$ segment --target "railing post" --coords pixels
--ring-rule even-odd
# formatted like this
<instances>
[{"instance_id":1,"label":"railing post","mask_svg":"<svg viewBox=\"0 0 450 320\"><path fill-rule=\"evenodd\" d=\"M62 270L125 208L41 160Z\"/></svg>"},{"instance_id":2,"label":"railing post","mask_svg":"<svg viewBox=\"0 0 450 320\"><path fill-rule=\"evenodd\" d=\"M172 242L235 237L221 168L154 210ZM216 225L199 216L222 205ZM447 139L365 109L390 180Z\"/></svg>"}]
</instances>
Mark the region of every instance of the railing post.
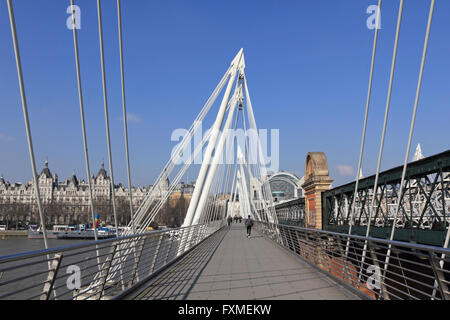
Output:
<instances>
[{"instance_id":1,"label":"railing post","mask_svg":"<svg viewBox=\"0 0 450 320\"><path fill-rule=\"evenodd\" d=\"M139 276L137 271L138 267L138 265L140 261L144 247L145 246L146 238L143 238L140 242L139 246L136 252L135 262L134 264L130 282L130 286L134 284L135 282L135 277L137 283L139 280Z\"/></svg>"},{"instance_id":2,"label":"railing post","mask_svg":"<svg viewBox=\"0 0 450 320\"><path fill-rule=\"evenodd\" d=\"M192 235L188 236L194 244L198 242L197 241L198 238L203 239L204 234L204 228L203 230L204 225L200 225L202 226L197 226L191 229L193 229ZM192 243L188 244L191 246L192 246ZM191 232L189 229L189 233ZM197 230L197 232L194 231Z\"/></svg>"},{"instance_id":3,"label":"railing post","mask_svg":"<svg viewBox=\"0 0 450 320\"><path fill-rule=\"evenodd\" d=\"M199 239L197 236L195 243L194 241L194 245L200 242L207 237L208 233L208 229L206 224L203 225L199 227L200 229L200 235L201 235Z\"/></svg>"},{"instance_id":4,"label":"railing post","mask_svg":"<svg viewBox=\"0 0 450 320\"><path fill-rule=\"evenodd\" d=\"M306 250L304 242L303 237L299 235L299 231L295 229L296 237L298 239L299 245L299 255L302 257L306 258Z\"/></svg>"},{"instance_id":5,"label":"railing post","mask_svg":"<svg viewBox=\"0 0 450 320\"><path fill-rule=\"evenodd\" d=\"M349 237L346 243L346 250L344 251L342 247L341 241L341 237L339 236L338 235L338 240L337 242L339 250L340 251L343 265L342 268L342 278L344 282L345 280L345 274L351 285L353 285L353 282L350 276L348 269L346 257L347 255L344 253L349 249L350 243L350 239Z\"/></svg>"},{"instance_id":6,"label":"railing post","mask_svg":"<svg viewBox=\"0 0 450 320\"><path fill-rule=\"evenodd\" d=\"M287 233L286 228L283 228L282 235L282 245L288 248L289 250L289 243L287 237ZM271 238L270 236L269 234L269 238ZM266 232L265 232L266 234L268 233Z\"/></svg>"},{"instance_id":7,"label":"railing post","mask_svg":"<svg viewBox=\"0 0 450 320\"><path fill-rule=\"evenodd\" d=\"M190 239L190 242L187 244L189 245L188 249L192 248L195 244L198 236L200 235L200 239L201 239L203 235L202 234L203 230L202 229L203 225L200 225L190 229L188 232L188 239ZM197 231L197 232L194 231L198 230Z\"/></svg>"},{"instance_id":8,"label":"railing post","mask_svg":"<svg viewBox=\"0 0 450 320\"><path fill-rule=\"evenodd\" d=\"M291 237L290 230L287 226L285 229L286 235L286 245L288 250L291 250Z\"/></svg>"},{"instance_id":9,"label":"railing post","mask_svg":"<svg viewBox=\"0 0 450 320\"><path fill-rule=\"evenodd\" d=\"M54 258L51 264L48 276L44 286L43 291L41 295L40 300L48 300L53 287L62 258L62 253L57 253L59 254L55 254Z\"/></svg>"},{"instance_id":10,"label":"railing post","mask_svg":"<svg viewBox=\"0 0 450 320\"><path fill-rule=\"evenodd\" d=\"M441 270L440 271L440 266L436 261L431 251L428 252L429 256L429 260L435 277L434 288L437 286L441 294L442 299L446 300L450 300L450 294L448 286L443 280L445 280L445 276ZM433 290L433 297L435 294L435 290Z\"/></svg>"},{"instance_id":11,"label":"railing post","mask_svg":"<svg viewBox=\"0 0 450 320\"><path fill-rule=\"evenodd\" d=\"M165 234L164 233L160 233L160 238L159 236L158 242L154 255L150 269L149 275L151 275L153 273L156 262L156 260L158 256L160 249L162 241L163 238Z\"/></svg>"},{"instance_id":12,"label":"railing post","mask_svg":"<svg viewBox=\"0 0 450 320\"><path fill-rule=\"evenodd\" d=\"M165 257L163 265L165 265L167 262L170 252L172 248L175 236L175 232L172 238L171 236L170 243L170 244L167 250L166 257ZM182 237L179 238L182 239ZM181 253L183 253L182 251Z\"/></svg>"},{"instance_id":13,"label":"railing post","mask_svg":"<svg viewBox=\"0 0 450 320\"><path fill-rule=\"evenodd\" d=\"M187 239L184 239L184 235L185 235L186 228L185 228L181 230L180 242L179 247L180 245L180 254L184 253L185 251ZM193 227L188 227L191 228Z\"/></svg>"},{"instance_id":14,"label":"railing post","mask_svg":"<svg viewBox=\"0 0 450 320\"><path fill-rule=\"evenodd\" d=\"M315 237L311 237L312 241L313 255L313 262L319 267L320 260L319 251L319 243L317 243L321 240L318 240L317 235L317 234L313 236Z\"/></svg>"},{"instance_id":15,"label":"railing post","mask_svg":"<svg viewBox=\"0 0 450 320\"><path fill-rule=\"evenodd\" d=\"M306 251L305 249L305 258L311 261L311 259L314 259L314 254L312 246L313 241L307 232L306 234L305 232Z\"/></svg>"},{"instance_id":16,"label":"railing post","mask_svg":"<svg viewBox=\"0 0 450 320\"><path fill-rule=\"evenodd\" d=\"M380 267L377 256L373 248L373 243L370 241L368 241L368 246L371 258L375 266L380 273L382 269ZM384 283L385 278L380 276L380 290L384 300L390 300L390 298L386 289L386 287Z\"/></svg>"},{"instance_id":17,"label":"railing post","mask_svg":"<svg viewBox=\"0 0 450 320\"><path fill-rule=\"evenodd\" d=\"M101 300L106 282L112 262L113 259L116 251L117 244L115 243L114 243L111 248L109 253L104 264L104 269L101 271L100 276L99 283L100 281L99 287L97 290L98 298L95 299L100 300Z\"/></svg>"},{"instance_id":18,"label":"railing post","mask_svg":"<svg viewBox=\"0 0 450 320\"><path fill-rule=\"evenodd\" d=\"M329 273L331 274L331 269L329 263L327 248L329 239L328 241L328 239L323 241L321 239L320 243L320 247L322 251L322 255L321 260L325 262L326 267Z\"/></svg>"}]
</instances>

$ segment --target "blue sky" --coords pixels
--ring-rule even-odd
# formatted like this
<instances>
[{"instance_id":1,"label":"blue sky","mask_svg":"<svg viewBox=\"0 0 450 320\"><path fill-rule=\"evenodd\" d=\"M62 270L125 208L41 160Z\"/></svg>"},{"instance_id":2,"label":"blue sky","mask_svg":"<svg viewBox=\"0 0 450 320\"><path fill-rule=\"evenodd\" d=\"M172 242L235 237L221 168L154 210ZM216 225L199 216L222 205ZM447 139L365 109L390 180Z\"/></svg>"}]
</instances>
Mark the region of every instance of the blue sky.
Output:
<instances>
[{"instance_id":1,"label":"blue sky","mask_svg":"<svg viewBox=\"0 0 450 320\"><path fill-rule=\"evenodd\" d=\"M310 151L326 152L331 176L338 185L354 179L355 173L342 175L337 166L357 167L374 31L366 28L367 8L377 0L247 1L137 1L123 0L122 4L125 56L127 107L133 117L129 124L130 145L133 185L152 184L167 160L175 143L170 141L172 131L177 128L188 128L240 48L245 48L246 72L256 119L260 128L280 129L280 169L303 175L306 154ZM83 150L74 61L72 32L66 28L68 1L52 0L27 1L15 0L14 5L37 164L39 169L48 157L52 171L67 179L75 169L79 177L85 177ZM413 151L419 141L426 156L450 149L450 80L449 1L437 0L413 142ZM430 0L418 0L405 3L382 169L399 165L403 162L418 76ZM6 2L0 1L0 171L9 181L26 181L31 179L31 174ZM107 162L106 143L99 55L96 2L92 0L78 0L77 4L81 7L81 29L78 34L91 167L95 174L103 159ZM363 169L364 176L375 173L384 112L399 1L384 0L382 15ZM108 90L116 182L126 182L121 101L116 1L104 0L102 4Z\"/></svg>"}]
</instances>

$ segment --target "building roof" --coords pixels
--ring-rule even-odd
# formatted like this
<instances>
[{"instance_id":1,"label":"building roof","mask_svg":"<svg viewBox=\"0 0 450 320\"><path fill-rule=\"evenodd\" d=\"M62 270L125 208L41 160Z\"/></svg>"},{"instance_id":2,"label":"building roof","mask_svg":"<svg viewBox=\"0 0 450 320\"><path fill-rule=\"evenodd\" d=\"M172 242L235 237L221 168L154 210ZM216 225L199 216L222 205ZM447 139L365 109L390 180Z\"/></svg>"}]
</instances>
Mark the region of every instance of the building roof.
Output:
<instances>
[{"instance_id":1,"label":"building roof","mask_svg":"<svg viewBox=\"0 0 450 320\"><path fill-rule=\"evenodd\" d=\"M44 175L47 178L52 178L51 172L50 171L48 167L48 161L45 161L45 164L43 169L40 174L40 176Z\"/></svg>"},{"instance_id":2,"label":"building roof","mask_svg":"<svg viewBox=\"0 0 450 320\"><path fill-rule=\"evenodd\" d=\"M102 161L101 168L98 173L96 178L100 177L101 175L103 178L107 178L107 173L104 167L104 163Z\"/></svg>"},{"instance_id":3,"label":"building roof","mask_svg":"<svg viewBox=\"0 0 450 320\"><path fill-rule=\"evenodd\" d=\"M71 177L70 182L71 183L76 186L78 186L78 180L75 174L75 173L74 171Z\"/></svg>"}]
</instances>

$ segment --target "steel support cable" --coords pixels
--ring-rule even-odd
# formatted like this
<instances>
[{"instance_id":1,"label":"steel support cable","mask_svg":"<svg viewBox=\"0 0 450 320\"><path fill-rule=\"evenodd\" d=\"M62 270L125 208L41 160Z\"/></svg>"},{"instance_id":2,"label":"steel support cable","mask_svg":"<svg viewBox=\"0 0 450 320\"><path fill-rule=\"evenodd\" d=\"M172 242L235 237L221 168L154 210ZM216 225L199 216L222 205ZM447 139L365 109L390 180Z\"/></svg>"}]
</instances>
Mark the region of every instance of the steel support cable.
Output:
<instances>
[{"instance_id":1,"label":"steel support cable","mask_svg":"<svg viewBox=\"0 0 450 320\"><path fill-rule=\"evenodd\" d=\"M219 169L216 178L217 178L215 184L211 189L210 194L211 194L210 201L211 204L209 210L203 210L207 213L202 215L204 220L208 220L211 216L214 216L217 210L217 207L220 201L220 199L223 183L223 179L224 167L221 165L219 165Z\"/></svg>"},{"instance_id":2,"label":"steel support cable","mask_svg":"<svg viewBox=\"0 0 450 320\"><path fill-rule=\"evenodd\" d=\"M230 198L228 197L229 191L229 177L231 174L231 170L232 172L231 166L228 166L224 165L225 174L224 178L225 182L224 187L222 191L222 196L223 198L222 203L222 207L218 208L217 212L215 214L216 221L218 217L222 217L227 214L228 208L228 203L230 202Z\"/></svg>"},{"instance_id":3,"label":"steel support cable","mask_svg":"<svg viewBox=\"0 0 450 320\"><path fill-rule=\"evenodd\" d=\"M371 207L373 207L374 203L375 203L378 185L378 180L380 169L383 152L385 135L389 110L391 95L393 78L395 66L395 62L397 51L397 47L399 34L400 30L401 18L404 0L400 0L400 5L399 9L397 27L395 45L392 64L391 68L391 72L388 92L386 106L384 121L382 134L380 146L379 155L377 165L376 178L374 188L374 193ZM368 208L370 209L369 213L373 211L373 208ZM370 226L370 220L369 223Z\"/></svg>"},{"instance_id":4,"label":"steel support cable","mask_svg":"<svg viewBox=\"0 0 450 320\"><path fill-rule=\"evenodd\" d=\"M237 191L237 182L235 185L234 182L231 191L232 199L231 204L232 202L231 212L232 213L230 213L232 217L235 210L236 193ZM237 173L237 164L235 167L234 177L233 175L233 180L236 181ZM226 217L228 214L229 213L226 213Z\"/></svg>"},{"instance_id":5,"label":"steel support cable","mask_svg":"<svg viewBox=\"0 0 450 320\"><path fill-rule=\"evenodd\" d=\"M217 168L223 158L223 154L226 146L226 142L229 137L228 133L233 121L234 112L236 111L236 107L238 103L238 96L241 91L241 86L237 87L234 92L234 93L230 100L231 100L230 110L228 112L227 118L223 126L223 130L218 140L214 149L214 155L211 163L209 166L205 181L203 183L202 193L199 198L197 205L197 207L195 211L201 214L206 200L207 194L209 193L211 184L215 177ZM196 213L192 221L193 224L197 224L199 217Z\"/></svg>"},{"instance_id":6,"label":"steel support cable","mask_svg":"<svg viewBox=\"0 0 450 320\"><path fill-rule=\"evenodd\" d=\"M117 0L118 24L119 44L121 76L122 103L123 109L123 117L124 129L125 145L127 168L128 185L129 191L130 206L131 222L132 230L135 230L135 225L133 209L132 186L131 179L131 175L129 155L128 137L127 120L126 104L125 87L124 60L123 55L122 27L121 8L121 4L120 0Z\"/></svg>"},{"instance_id":7,"label":"steel support cable","mask_svg":"<svg viewBox=\"0 0 450 320\"><path fill-rule=\"evenodd\" d=\"M47 250L48 247L48 237L46 227L46 221L42 204L37 176L31 130L29 120L28 110L21 63L20 53L15 22L14 12L11 0L7 0L8 10L10 22L11 32L15 56L20 92L25 125L31 168L32 168L33 180L40 219L43 236L44 245ZM50 256L47 254L48 265L49 271L51 267ZM52 290L55 297L56 295L56 290Z\"/></svg>"},{"instance_id":8,"label":"steel support cable","mask_svg":"<svg viewBox=\"0 0 450 320\"><path fill-rule=\"evenodd\" d=\"M203 211L202 211L199 219L199 223L201 223L200 221L204 221L206 219L205 216L210 214L210 212L212 212L214 204L215 197L214 194L217 188L218 182L217 184L217 180L216 180L211 187L211 189L208 193L207 200L204 208Z\"/></svg>"},{"instance_id":9,"label":"steel support cable","mask_svg":"<svg viewBox=\"0 0 450 320\"><path fill-rule=\"evenodd\" d=\"M145 215L154 198L153 193L155 189L159 184L161 178L166 170L168 170L170 175L170 173L176 162L181 152L187 144L187 143L191 141L194 132L202 122L207 113L216 99L218 95L222 90L230 75L231 65L217 86L205 105L203 109L195 120L187 134L184 137L182 141L175 150L175 158L171 158L165 167L156 181L154 187L150 191L146 198L138 210L136 216L139 221L144 214Z\"/></svg>"},{"instance_id":10,"label":"steel support cable","mask_svg":"<svg viewBox=\"0 0 450 320\"><path fill-rule=\"evenodd\" d=\"M134 234L135 232L135 228L133 208L132 188L131 179L129 155L128 138L127 119L126 106L125 87L124 72L123 51L122 30L121 7L120 0L117 0L118 31L119 43L120 68L121 72L121 90L122 96L123 118L124 128L125 150L126 159L129 197L129 201L131 224L131 229ZM107 132L109 159L110 159L111 179L111 183L113 195L113 206L116 228L116 235L119 236L117 217L115 203L115 198L114 183L112 162L111 149L109 139L109 123L108 125ZM98 1L99 15L99 27L101 27L100 0ZM120 277L123 289L124 287L122 267L121 265ZM101 41L102 59L102 64L104 64L103 53L103 41ZM105 120L107 115L106 104L106 87L105 90ZM101 29L99 32L102 35ZM104 77L104 70L103 73L103 78ZM105 86L105 81L103 85Z\"/></svg>"},{"instance_id":11,"label":"steel support cable","mask_svg":"<svg viewBox=\"0 0 450 320\"><path fill-rule=\"evenodd\" d=\"M195 149L193 155L189 161L185 164L183 169L180 172L177 177L173 182L171 188L173 189L178 182L184 174L195 158L209 139L210 135L211 137L212 130L209 130L207 134L203 139L201 145ZM150 216L152 220L157 213L158 213L159 207L153 207L155 208L151 211L149 216ZM167 198L171 193L170 188L166 195ZM233 102L232 98L229 102L230 106ZM163 201L160 201L160 203L166 201L166 197ZM149 221L148 215L146 220L144 221Z\"/></svg>"},{"instance_id":12,"label":"steel support cable","mask_svg":"<svg viewBox=\"0 0 450 320\"><path fill-rule=\"evenodd\" d=\"M214 208L213 215L215 217L222 213L223 216L223 210L227 209L226 208L226 201L227 183L226 181L229 174L230 169L229 165L225 164L220 164L219 173L218 189L219 189L216 197L217 199L217 204Z\"/></svg>"},{"instance_id":13,"label":"steel support cable","mask_svg":"<svg viewBox=\"0 0 450 320\"><path fill-rule=\"evenodd\" d=\"M262 155L262 148L260 139L258 133L255 119L248 89L248 87L245 74L244 75L244 85L247 104L247 110L250 126L254 129L256 134L257 134L257 139L258 147L257 145L259 159L258 164L261 162L261 163L265 164L263 153ZM267 171L266 173L265 165L264 166L260 166L260 172L262 168L261 177L262 178L264 177L262 176L267 176ZM273 198L272 200L271 195L270 191L268 197L270 197L269 201L272 205L273 203ZM265 188L266 194L267 192L267 185Z\"/></svg>"},{"instance_id":14,"label":"steel support cable","mask_svg":"<svg viewBox=\"0 0 450 320\"><path fill-rule=\"evenodd\" d=\"M370 103L373 77L375 61L377 45L379 25L379 21L381 14L381 10L382 0L378 0L378 10L376 26L374 34L373 47L372 52L371 63L367 96L363 128L360 151L354 195L352 204L350 224L348 233L351 234L351 230L353 225L354 208L358 192L358 188L362 163L362 160L364 149L366 132L368 115ZM375 198L381 160L381 156L378 159L377 173L376 174L374 192L374 200ZM370 229L371 219L373 204L369 209L369 216L367 228L366 233L366 237L368 236ZM363 266L367 247L367 241L365 241L363 252L362 261ZM359 281L361 280L362 268L361 269L359 277Z\"/></svg>"},{"instance_id":15,"label":"steel support cable","mask_svg":"<svg viewBox=\"0 0 450 320\"><path fill-rule=\"evenodd\" d=\"M233 180L232 185L232 190L235 183L235 178L237 167L237 154L235 152L235 149L237 152L237 145L238 147L237 140L236 132L237 130L237 124L239 120L239 115L240 111L238 110L236 119L235 128L233 135L233 144L231 152L233 157L232 160L233 164L235 167L235 171ZM236 156L235 158L235 154L236 154ZM236 161L235 163L235 159L236 159Z\"/></svg>"},{"instance_id":16,"label":"steel support cable","mask_svg":"<svg viewBox=\"0 0 450 320\"><path fill-rule=\"evenodd\" d=\"M196 148L191 156L190 160L184 164L183 169L179 171L168 191L164 196L152 210L145 220L144 225L148 223L150 223L154 216L158 213L160 208L165 202L181 178L190 166L195 158L202 149L210 137L211 131L209 131L207 135L203 138L202 143L198 146Z\"/></svg>"},{"instance_id":17,"label":"steel support cable","mask_svg":"<svg viewBox=\"0 0 450 320\"><path fill-rule=\"evenodd\" d=\"M358 188L360 177L360 172L362 164L362 159L364 151L367 122L370 103L372 87L373 76L375 61L377 44L379 25L379 19L381 15L381 8L382 0L378 0L378 9L377 20L374 34L373 45L370 70L368 88L366 104L363 127L358 165L356 177L355 189L354 194L352 205L350 211L349 229L348 234L351 234L353 224L354 208L358 192ZM378 177L379 171L379 165L377 168L376 182ZM381 159L379 156L379 160L378 164L380 165ZM369 226L370 224L370 217L369 219ZM392 72L391 75L392 78Z\"/></svg>"},{"instance_id":18,"label":"steel support cable","mask_svg":"<svg viewBox=\"0 0 450 320\"><path fill-rule=\"evenodd\" d=\"M390 240L392 241L394 237L396 222L400 205L402 199L403 193L403 187L409 155L412 138L415 124L415 120L417 111L420 93L422 82L424 67L425 64L429 38L434 10L435 0L431 0L424 44L417 87L416 92L414 105L410 128L409 136L407 145L402 173L401 181L399 186L398 199L395 212L390 235ZM387 267L389 262L391 250L392 245L390 243L384 265L383 283L386 275Z\"/></svg>"},{"instance_id":19,"label":"steel support cable","mask_svg":"<svg viewBox=\"0 0 450 320\"><path fill-rule=\"evenodd\" d=\"M179 159L180 151L184 150L185 146L190 142L195 131L196 131L218 96L221 91L222 91L223 87L228 80L232 66L231 65L224 75L219 83L216 87L211 95L208 99L201 111L194 121L187 133L182 140L182 141L176 148L174 153L175 157L171 157L160 174L156 180L154 185L149 191L146 196L144 200L139 207L135 214L135 221L141 219L141 216L146 214L147 209L151 204L154 199L154 194L156 187L158 187L161 179L165 172L169 172L169 175L175 165L175 162Z\"/></svg>"},{"instance_id":20,"label":"steel support cable","mask_svg":"<svg viewBox=\"0 0 450 320\"><path fill-rule=\"evenodd\" d=\"M273 222L278 223L273 203L273 200L270 188L270 184L266 181L262 183L262 187L265 192L265 197L263 200L263 206L267 209L268 217L270 216ZM244 71L243 78L247 109L248 114L249 122L254 129L256 134L258 132L251 101L248 88L246 77ZM265 165L265 160L262 151L261 141L260 140L259 135L257 135L258 151L259 160L263 165L259 168L262 169L261 178L265 180L267 177L267 173ZM269 202L269 206L267 206L266 201L266 197ZM278 228L277 230L277 235L279 236Z\"/></svg>"},{"instance_id":21,"label":"steel support cable","mask_svg":"<svg viewBox=\"0 0 450 320\"><path fill-rule=\"evenodd\" d=\"M110 169L111 191L113 206L113 212L115 224L116 232L116 236L118 236L118 227L117 216L116 203L114 182L114 178L112 158L111 148L110 133L107 96L106 79L104 57L103 33L102 24L101 4L100 0L97 0L97 4L99 39L100 53L101 63L102 81L104 104L105 122L107 142L108 154L109 165Z\"/></svg>"},{"instance_id":22,"label":"steel support cable","mask_svg":"<svg viewBox=\"0 0 450 320\"><path fill-rule=\"evenodd\" d=\"M220 195L222 184L223 165L219 165L218 172L216 176L216 180L210 192L210 206L209 210L204 210L203 219L205 220L209 219L209 217L214 215L216 213L218 202L219 204L220 199Z\"/></svg>"},{"instance_id":23,"label":"steel support cable","mask_svg":"<svg viewBox=\"0 0 450 320\"><path fill-rule=\"evenodd\" d=\"M246 219L245 208L245 196L242 191L242 183L240 175L240 171L238 169L237 173L237 177L236 192L239 196L239 215L244 219Z\"/></svg>"},{"instance_id":24,"label":"steel support cable","mask_svg":"<svg viewBox=\"0 0 450 320\"><path fill-rule=\"evenodd\" d=\"M226 179L228 171L228 169L227 165L223 164L221 166L221 171L222 171L220 176L221 178L219 186L220 186L218 197L218 205L215 210L213 214L215 216L219 215L222 211L222 209L226 207Z\"/></svg>"},{"instance_id":25,"label":"steel support cable","mask_svg":"<svg viewBox=\"0 0 450 320\"><path fill-rule=\"evenodd\" d=\"M222 79L205 105L205 106L199 115L196 119L188 132L183 139L179 146L174 153L176 157L170 159L158 178L157 179L153 188L150 190L145 199L139 208L136 213L136 220L140 221L146 214L148 209L152 203L154 199L154 195L155 187L157 187L161 178L167 169L170 173L176 162L179 156L180 148L181 152L189 141L190 142L194 133L203 120L207 113L228 79L229 75L229 69Z\"/></svg>"},{"instance_id":26,"label":"steel support cable","mask_svg":"<svg viewBox=\"0 0 450 320\"><path fill-rule=\"evenodd\" d=\"M167 193L164 196L152 210L145 220L144 221L142 229L143 228L145 228L149 224L159 211L162 206L165 202L181 178L192 163L195 158L202 149L208 140L211 133L211 131L209 131L205 136L203 139L201 144L197 146L189 161L184 165L182 170L180 170L178 174L175 178Z\"/></svg>"},{"instance_id":27,"label":"steel support cable","mask_svg":"<svg viewBox=\"0 0 450 320\"><path fill-rule=\"evenodd\" d=\"M245 204L245 208L247 212L247 214L254 216L251 211L251 208L248 202L248 196L247 181L245 172L243 168L245 164L245 156L243 155L240 147L238 147L238 155L239 171L240 185L241 189L239 201L239 202L241 206L241 193L242 195L242 199Z\"/></svg>"},{"instance_id":28,"label":"steel support cable","mask_svg":"<svg viewBox=\"0 0 450 320\"><path fill-rule=\"evenodd\" d=\"M219 216L223 216L223 214L227 208L227 194L228 192L226 188L226 182L228 173L232 170L225 165L225 164L223 165L222 166L222 171L223 171L222 175L221 190L219 200L219 206L218 206L216 211L214 214L215 217Z\"/></svg>"},{"instance_id":29,"label":"steel support cable","mask_svg":"<svg viewBox=\"0 0 450 320\"><path fill-rule=\"evenodd\" d=\"M236 115L234 127L232 134L232 140L231 145L228 150L228 160L227 158L228 163L226 165L228 166L227 177L225 185L225 194L228 192L229 188L231 170L231 166L234 161L234 155L235 141L236 141L235 137L237 126L237 125L239 118L239 109L237 110ZM227 214L227 206L225 204L224 210L226 216ZM227 199L225 199L225 203L227 203ZM228 200L231 200L231 192L230 195L230 199Z\"/></svg>"},{"instance_id":30,"label":"steel support cable","mask_svg":"<svg viewBox=\"0 0 450 320\"><path fill-rule=\"evenodd\" d=\"M231 188L231 198L232 205L231 216L233 216L234 210L234 206L236 199L237 181L237 167L238 169L237 160L235 164L234 162L234 169L233 180ZM233 146L233 154L235 148ZM236 138L237 137L233 137L234 141ZM234 154L233 156L233 163L234 161ZM227 212L226 215L228 214Z\"/></svg>"},{"instance_id":31,"label":"steel support cable","mask_svg":"<svg viewBox=\"0 0 450 320\"><path fill-rule=\"evenodd\" d=\"M257 214L259 220L262 221L260 218L259 212L258 211L253 201L251 201L251 195L249 190L249 201L251 205L251 206L256 213L256 216ZM249 170L248 167L244 166L241 167L246 167L247 169L248 170ZM249 187L250 189L251 185L249 182ZM249 177L251 175L250 171L249 173Z\"/></svg>"},{"instance_id":32,"label":"steel support cable","mask_svg":"<svg viewBox=\"0 0 450 320\"><path fill-rule=\"evenodd\" d=\"M81 120L84 149L86 171L89 191L91 211L91 215L93 226L94 236L95 240L98 240L97 229L95 222L95 213L93 196L92 191L92 183L90 173L88 153L87 140L85 126L85 122L83 101L83 97L81 83L81 76L79 59L79 55L77 33L75 25L74 4L74 0L70 0L72 11L72 18L74 23L73 32L74 47L77 78L79 100Z\"/></svg>"},{"instance_id":33,"label":"steel support cable","mask_svg":"<svg viewBox=\"0 0 450 320\"><path fill-rule=\"evenodd\" d=\"M217 141L229 101L230 95L232 89L236 71L235 72L236 67L234 67L231 72L229 81L220 105L219 111L213 124L211 130L211 134L204 156L203 162L199 171L191 201L189 205L183 225L189 225L193 224L193 221L198 219L201 212L198 208L199 202L201 198L201 193L204 192L205 181L210 173L209 167L213 152L216 152L217 146Z\"/></svg>"},{"instance_id":34,"label":"steel support cable","mask_svg":"<svg viewBox=\"0 0 450 320\"><path fill-rule=\"evenodd\" d=\"M399 37L402 18L402 14L404 1L400 0L397 22L392 60L390 74L386 104L385 109L385 113L380 146L374 187L372 205L369 209L369 214L370 216L367 227L366 232L370 231L372 208L377 196L378 180L380 169L384 146L384 142L389 112L393 82L395 71ZM351 205L349 222L350 224L348 234L351 234L352 224L353 226L354 210L356 202L356 198L358 194L359 170L358 168L354 197ZM345 257L348 257L349 245L349 238L347 238L345 253ZM374 48L372 60L374 64L376 37L374 40ZM367 113L365 115L364 134L365 136L365 130L367 118ZM359 282L362 275L362 268L361 268L358 278ZM361 145L361 152L363 152L364 141ZM368 249L364 244L363 252ZM373 75L373 70L371 65L371 78ZM360 162L362 159L362 154L360 154ZM366 105L366 113L369 105ZM369 81L371 86L372 77Z\"/></svg>"},{"instance_id":35,"label":"steel support cable","mask_svg":"<svg viewBox=\"0 0 450 320\"><path fill-rule=\"evenodd\" d=\"M235 137L237 126L237 125L239 118L239 109L237 113L236 111L236 115L234 127L232 134L232 140L230 148L228 150L228 160L227 158L228 164L227 162L228 168L228 173L225 187L225 191L228 192L230 176L231 172L230 167L231 169L232 162L234 162L234 153L235 141L236 141Z\"/></svg>"},{"instance_id":36,"label":"steel support cable","mask_svg":"<svg viewBox=\"0 0 450 320\"><path fill-rule=\"evenodd\" d=\"M208 140L211 133L210 130L203 139L201 144L194 149L194 153L191 156L188 162L185 163L183 167L178 173L168 191L164 196L150 212L143 221L143 226L142 224L141 229L145 229L151 222L161 208L165 203L179 181L190 166L196 157Z\"/></svg>"},{"instance_id":37,"label":"steel support cable","mask_svg":"<svg viewBox=\"0 0 450 320\"><path fill-rule=\"evenodd\" d=\"M209 189L210 180L208 179L210 175L208 168L209 169L213 151L217 149L217 141L223 122L227 105L230 98L231 91L234 86L234 81L239 70L241 67L241 62L243 55L243 51L242 48L233 60L231 74L226 88L215 120L212 129L212 134L206 150L199 174L196 181L196 185L193 192L191 201L189 205L183 225L188 225L195 224L202 210L203 202L201 199L201 194L204 188Z\"/></svg>"},{"instance_id":38,"label":"steel support cable","mask_svg":"<svg viewBox=\"0 0 450 320\"><path fill-rule=\"evenodd\" d=\"M242 112L243 116L243 125L244 133L245 151L245 155L244 155L248 173L249 175L249 188L248 192L250 193L251 191L251 171L249 165L249 159L248 140L248 136L247 132L246 123L245 112ZM249 194L249 199L251 199L251 195Z\"/></svg>"},{"instance_id":39,"label":"steel support cable","mask_svg":"<svg viewBox=\"0 0 450 320\"><path fill-rule=\"evenodd\" d=\"M13 9L12 2L11 0L7 0L8 9L13 43L19 84L24 118L26 132L31 166L32 170L33 180L36 196L42 231L45 248L47 249L48 247L46 224L42 203L40 195L39 184L37 176L34 153L31 130L29 120L26 96L24 84L23 77L20 54L18 43L17 34Z\"/></svg>"},{"instance_id":40,"label":"steel support cable","mask_svg":"<svg viewBox=\"0 0 450 320\"><path fill-rule=\"evenodd\" d=\"M206 198L209 192L211 184L215 176L217 167L223 155L228 134L227 133L233 122L233 117L238 101L238 96L240 91L240 87L235 89L234 93L230 100L232 101L221 134L212 132L212 135L216 134L216 141L214 141L214 155L208 154L208 148L211 152L211 140L208 144L206 155L202 168L206 172L204 176L205 179L201 180L202 184L198 187L201 187L201 194L199 194L196 206L195 211L192 217L191 224L197 224L199 218L204 206ZM199 191L196 184L196 190ZM227 98L226 94L223 98ZM217 123L215 123L214 128L215 128ZM222 115L224 119L225 114Z\"/></svg>"},{"instance_id":41,"label":"steel support cable","mask_svg":"<svg viewBox=\"0 0 450 320\"><path fill-rule=\"evenodd\" d=\"M216 197L219 188L218 186L219 184L218 179L215 179L206 198L207 198L204 209L202 211L199 218L199 222L207 220L210 215L212 215L216 201L217 195ZM220 169L219 167L219 171L220 173ZM216 177L217 178L218 174Z\"/></svg>"},{"instance_id":42,"label":"steel support cable","mask_svg":"<svg viewBox=\"0 0 450 320\"><path fill-rule=\"evenodd\" d=\"M256 211L254 215L252 212L252 207L250 202L250 198L248 197L249 193L248 191L246 175L244 169L245 165L246 164L241 162L240 167L240 171L243 177L242 182L243 193L245 194L245 200L246 206L248 213L252 216L257 220L260 221L259 216L257 212Z\"/></svg>"}]
</instances>

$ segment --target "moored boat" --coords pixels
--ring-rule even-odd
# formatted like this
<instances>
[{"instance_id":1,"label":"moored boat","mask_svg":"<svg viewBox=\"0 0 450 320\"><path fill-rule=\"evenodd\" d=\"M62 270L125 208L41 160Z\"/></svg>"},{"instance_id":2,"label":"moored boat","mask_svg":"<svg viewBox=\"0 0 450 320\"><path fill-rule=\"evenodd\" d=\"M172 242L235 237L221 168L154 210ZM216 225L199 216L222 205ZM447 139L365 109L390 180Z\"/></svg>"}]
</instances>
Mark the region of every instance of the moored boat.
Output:
<instances>
[{"instance_id":1,"label":"moored boat","mask_svg":"<svg viewBox=\"0 0 450 320\"><path fill-rule=\"evenodd\" d=\"M87 228L83 225L77 226L59 225L55 225L52 230L47 230L47 238L50 239L95 239L94 229L90 228ZM106 228L97 228L97 239L104 239L114 237L117 235L110 230ZM28 230L28 239L42 239L44 236L42 231L40 227L36 229L30 228Z\"/></svg>"}]
</instances>

